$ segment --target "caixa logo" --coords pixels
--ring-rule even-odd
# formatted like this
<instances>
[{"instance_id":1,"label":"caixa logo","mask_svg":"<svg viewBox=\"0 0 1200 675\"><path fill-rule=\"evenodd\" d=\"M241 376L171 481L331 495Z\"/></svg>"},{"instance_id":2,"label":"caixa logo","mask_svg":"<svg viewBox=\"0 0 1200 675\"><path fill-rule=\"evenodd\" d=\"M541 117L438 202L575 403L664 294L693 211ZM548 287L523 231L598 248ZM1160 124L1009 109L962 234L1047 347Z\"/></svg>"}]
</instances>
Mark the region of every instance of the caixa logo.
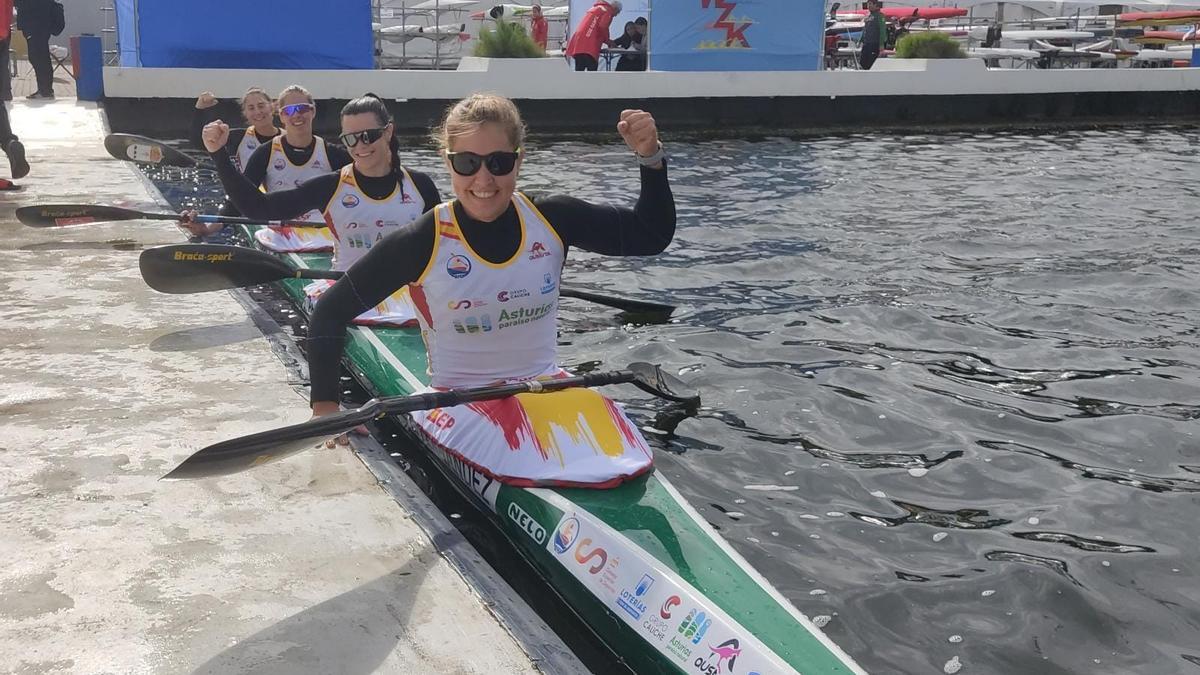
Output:
<instances>
[{"instance_id":1,"label":"caixa logo","mask_svg":"<svg viewBox=\"0 0 1200 675\"><path fill-rule=\"evenodd\" d=\"M544 544L546 540L546 530L533 518L518 505L514 502L509 502L507 510L507 514L509 518L535 541L539 545Z\"/></svg>"},{"instance_id":2,"label":"caixa logo","mask_svg":"<svg viewBox=\"0 0 1200 675\"><path fill-rule=\"evenodd\" d=\"M709 646L710 653L708 657L697 657L692 664L699 672L705 675L716 675L723 672L721 667L727 660L729 672L734 672L734 666L737 656L741 654L740 642L736 638L725 641L716 646Z\"/></svg>"}]
</instances>

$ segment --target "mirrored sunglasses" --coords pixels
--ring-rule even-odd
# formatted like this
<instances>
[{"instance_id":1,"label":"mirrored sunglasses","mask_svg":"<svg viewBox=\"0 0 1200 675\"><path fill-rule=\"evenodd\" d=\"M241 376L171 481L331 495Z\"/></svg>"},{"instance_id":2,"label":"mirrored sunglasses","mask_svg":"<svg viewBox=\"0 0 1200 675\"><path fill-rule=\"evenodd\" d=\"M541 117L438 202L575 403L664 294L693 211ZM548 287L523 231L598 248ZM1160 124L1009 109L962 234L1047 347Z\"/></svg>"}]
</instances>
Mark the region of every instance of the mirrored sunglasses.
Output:
<instances>
[{"instance_id":1,"label":"mirrored sunglasses","mask_svg":"<svg viewBox=\"0 0 1200 675\"><path fill-rule=\"evenodd\" d=\"M455 173L464 176L473 176L485 165L492 176L504 176L510 174L513 170L521 152L520 147L515 151L496 151L483 156L472 152L447 152L446 154Z\"/></svg>"},{"instance_id":2,"label":"mirrored sunglasses","mask_svg":"<svg viewBox=\"0 0 1200 675\"><path fill-rule=\"evenodd\" d=\"M375 142L382 138L386 130L386 127L382 127L339 135L339 139L345 147L352 148L356 146L360 143L366 144L370 144Z\"/></svg>"},{"instance_id":3,"label":"mirrored sunglasses","mask_svg":"<svg viewBox=\"0 0 1200 675\"><path fill-rule=\"evenodd\" d=\"M302 113L311 112L315 110L315 106L310 103L299 103L281 107L281 114L288 116L293 116Z\"/></svg>"}]
</instances>

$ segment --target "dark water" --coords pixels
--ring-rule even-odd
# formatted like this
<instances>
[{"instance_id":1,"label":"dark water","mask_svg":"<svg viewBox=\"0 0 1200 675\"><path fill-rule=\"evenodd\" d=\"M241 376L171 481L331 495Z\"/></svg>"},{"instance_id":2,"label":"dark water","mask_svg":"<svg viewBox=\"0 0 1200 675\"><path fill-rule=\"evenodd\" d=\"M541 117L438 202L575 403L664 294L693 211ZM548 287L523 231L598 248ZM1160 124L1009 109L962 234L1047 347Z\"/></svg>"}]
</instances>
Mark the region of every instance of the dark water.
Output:
<instances>
[{"instance_id":1,"label":"dark water","mask_svg":"<svg viewBox=\"0 0 1200 675\"><path fill-rule=\"evenodd\" d=\"M668 325L623 324L622 317L564 300L562 359L568 365L646 360L668 364L702 390L706 404L699 416L682 419L633 390L620 392L659 449L658 466L749 561L872 673L1073 673L1200 673L1200 445L1200 347L1198 195L1194 165L1200 129L1158 127L1037 133L996 133L672 143L672 178L681 219L670 252L653 259L612 259L574 251L566 273L575 285L677 303L682 307ZM531 151L521 176L523 189L571 193L586 199L632 202L638 176L622 147L545 142ZM212 204L203 170L167 176L172 200ZM449 186L444 172L425 149L410 151L411 164Z\"/></svg>"}]
</instances>

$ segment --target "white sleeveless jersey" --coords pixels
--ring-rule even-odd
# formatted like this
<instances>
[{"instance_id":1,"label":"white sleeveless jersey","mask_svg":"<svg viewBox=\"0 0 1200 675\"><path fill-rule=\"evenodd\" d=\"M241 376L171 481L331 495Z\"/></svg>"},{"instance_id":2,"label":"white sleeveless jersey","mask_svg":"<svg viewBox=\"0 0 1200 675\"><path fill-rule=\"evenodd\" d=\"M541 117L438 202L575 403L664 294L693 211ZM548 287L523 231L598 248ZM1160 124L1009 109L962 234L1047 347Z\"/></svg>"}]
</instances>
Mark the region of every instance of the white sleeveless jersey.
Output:
<instances>
[{"instance_id":1,"label":"white sleeveless jersey","mask_svg":"<svg viewBox=\"0 0 1200 675\"><path fill-rule=\"evenodd\" d=\"M383 200L375 200L366 195L357 184L352 164L341 168L339 184L323 212L323 219L337 241L334 251L333 269L345 270L364 255L385 236L416 220L424 211L424 201L407 170L403 170L402 184Z\"/></svg>"},{"instance_id":2,"label":"white sleeveless jersey","mask_svg":"<svg viewBox=\"0 0 1200 675\"><path fill-rule=\"evenodd\" d=\"M555 231L527 198L517 192L513 198L521 224L521 242L512 259L500 264L489 263L473 251L458 226L450 202L436 206L437 232L430 263L410 289L428 352L432 387L480 386L499 381L530 378L552 371L556 364L558 287L566 250Z\"/></svg>"},{"instance_id":3,"label":"white sleeveless jersey","mask_svg":"<svg viewBox=\"0 0 1200 675\"><path fill-rule=\"evenodd\" d=\"M326 150L325 142L322 138L314 136L315 146L309 161L302 165L295 165L288 158L282 146L284 136L281 134L272 140L271 150L264 182L265 191L269 193L284 190L293 189L309 179L332 171ZM315 209L293 220L317 221L321 220L321 213Z\"/></svg>"},{"instance_id":4,"label":"white sleeveless jersey","mask_svg":"<svg viewBox=\"0 0 1200 675\"><path fill-rule=\"evenodd\" d=\"M254 152L261 144L252 127L246 129L243 137L239 143L233 157L233 161L239 172L243 172L251 156Z\"/></svg>"}]
</instances>

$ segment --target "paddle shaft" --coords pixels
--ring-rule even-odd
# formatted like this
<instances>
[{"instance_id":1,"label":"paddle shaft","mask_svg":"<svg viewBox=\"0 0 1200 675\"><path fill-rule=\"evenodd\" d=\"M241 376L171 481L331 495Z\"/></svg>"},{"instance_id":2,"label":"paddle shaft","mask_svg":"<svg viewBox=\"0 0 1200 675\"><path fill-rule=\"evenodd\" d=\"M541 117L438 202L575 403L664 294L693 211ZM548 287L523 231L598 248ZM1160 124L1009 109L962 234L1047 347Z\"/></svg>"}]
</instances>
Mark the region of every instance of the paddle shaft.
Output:
<instances>
[{"instance_id":1,"label":"paddle shaft","mask_svg":"<svg viewBox=\"0 0 1200 675\"><path fill-rule=\"evenodd\" d=\"M699 405L699 395L655 364L633 363L623 370L488 386L427 392L408 396L373 399L357 409L337 412L294 425L256 433L210 445L193 454L164 478L174 479L197 478L234 473L311 449L316 442L348 431L359 425L382 416L438 408L446 408L479 401L499 399L523 393L548 393L574 387L589 387L623 383L631 383L647 392L672 400Z\"/></svg>"}]
</instances>

